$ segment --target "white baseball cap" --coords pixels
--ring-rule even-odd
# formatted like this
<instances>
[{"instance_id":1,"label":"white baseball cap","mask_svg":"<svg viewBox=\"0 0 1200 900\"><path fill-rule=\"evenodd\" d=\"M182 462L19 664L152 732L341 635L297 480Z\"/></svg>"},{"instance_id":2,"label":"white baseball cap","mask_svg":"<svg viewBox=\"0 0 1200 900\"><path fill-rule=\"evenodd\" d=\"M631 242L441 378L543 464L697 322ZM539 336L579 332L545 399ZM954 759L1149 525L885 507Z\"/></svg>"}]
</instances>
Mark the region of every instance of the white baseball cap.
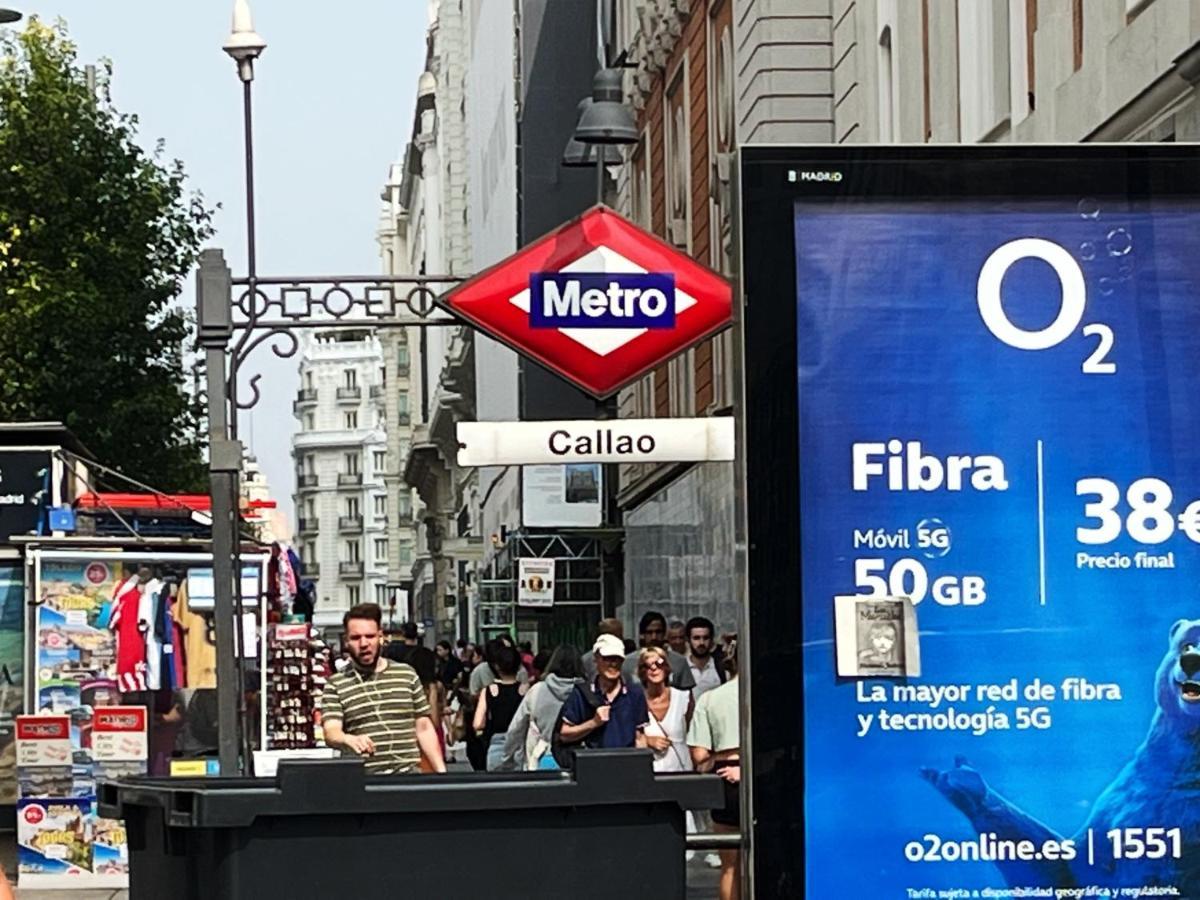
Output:
<instances>
[{"instance_id":1,"label":"white baseball cap","mask_svg":"<svg viewBox=\"0 0 1200 900\"><path fill-rule=\"evenodd\" d=\"M601 656L610 657L622 657L626 656L624 642L619 638L610 634L602 634L597 639L593 647L593 652Z\"/></svg>"}]
</instances>

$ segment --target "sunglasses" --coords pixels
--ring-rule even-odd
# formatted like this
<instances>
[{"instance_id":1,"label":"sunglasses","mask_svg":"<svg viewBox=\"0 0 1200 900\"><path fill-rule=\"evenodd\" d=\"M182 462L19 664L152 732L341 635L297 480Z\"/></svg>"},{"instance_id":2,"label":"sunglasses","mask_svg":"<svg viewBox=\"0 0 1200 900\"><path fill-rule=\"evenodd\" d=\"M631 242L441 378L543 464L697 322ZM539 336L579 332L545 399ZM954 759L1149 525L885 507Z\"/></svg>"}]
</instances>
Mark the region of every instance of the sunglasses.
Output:
<instances>
[{"instance_id":1,"label":"sunglasses","mask_svg":"<svg viewBox=\"0 0 1200 900\"><path fill-rule=\"evenodd\" d=\"M645 669L649 671L652 670L658 670L665 669L666 665L664 662L656 660L645 664Z\"/></svg>"}]
</instances>

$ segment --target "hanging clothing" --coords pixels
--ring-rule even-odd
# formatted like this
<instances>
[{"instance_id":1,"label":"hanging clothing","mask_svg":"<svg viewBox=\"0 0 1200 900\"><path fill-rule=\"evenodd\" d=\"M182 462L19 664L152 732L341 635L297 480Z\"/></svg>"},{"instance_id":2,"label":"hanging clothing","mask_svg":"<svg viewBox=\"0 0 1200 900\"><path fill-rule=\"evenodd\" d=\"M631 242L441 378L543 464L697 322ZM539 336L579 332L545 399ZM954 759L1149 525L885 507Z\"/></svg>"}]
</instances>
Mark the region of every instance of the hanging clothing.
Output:
<instances>
[{"instance_id":1,"label":"hanging clothing","mask_svg":"<svg viewBox=\"0 0 1200 900\"><path fill-rule=\"evenodd\" d=\"M690 698L690 691L670 687L670 703L667 711L662 720L657 719L651 711L645 730L646 735L665 737L672 743L670 747L662 751L656 751L652 766L655 772L668 772L689 771L693 769L690 753L686 738L687 726L686 716Z\"/></svg>"},{"instance_id":2,"label":"hanging clothing","mask_svg":"<svg viewBox=\"0 0 1200 900\"><path fill-rule=\"evenodd\" d=\"M180 585L176 601L172 608L174 617L180 626L186 662L186 683L189 688L216 688L216 647L208 638L208 624L205 616L191 611L188 604L186 581Z\"/></svg>"},{"instance_id":3,"label":"hanging clothing","mask_svg":"<svg viewBox=\"0 0 1200 900\"><path fill-rule=\"evenodd\" d=\"M161 647L160 690L175 690L182 686L178 682L175 663L174 622L171 616L172 585L166 583L156 596L154 614L154 630Z\"/></svg>"},{"instance_id":4,"label":"hanging clothing","mask_svg":"<svg viewBox=\"0 0 1200 900\"><path fill-rule=\"evenodd\" d=\"M144 635L146 670L146 689L154 691L161 689L162 681L161 677L163 646L155 624L158 596L165 586L160 579L152 579L141 586L138 608L138 624Z\"/></svg>"},{"instance_id":5,"label":"hanging clothing","mask_svg":"<svg viewBox=\"0 0 1200 900\"><path fill-rule=\"evenodd\" d=\"M116 671L118 687L121 692L146 691L146 643L139 616L139 607L143 596L136 574L117 584L114 589L112 606L108 626L116 638Z\"/></svg>"}]
</instances>

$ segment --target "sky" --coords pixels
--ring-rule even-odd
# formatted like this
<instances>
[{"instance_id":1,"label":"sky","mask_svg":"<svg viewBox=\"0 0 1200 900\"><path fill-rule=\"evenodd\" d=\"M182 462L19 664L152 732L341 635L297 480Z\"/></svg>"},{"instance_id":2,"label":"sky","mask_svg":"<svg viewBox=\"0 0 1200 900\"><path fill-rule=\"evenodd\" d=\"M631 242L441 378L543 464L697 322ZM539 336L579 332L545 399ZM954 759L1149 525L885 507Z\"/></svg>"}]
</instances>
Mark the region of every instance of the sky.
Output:
<instances>
[{"instance_id":1,"label":"sky","mask_svg":"<svg viewBox=\"0 0 1200 900\"><path fill-rule=\"evenodd\" d=\"M375 274L381 269L375 236L382 189L390 163L398 159L411 131L417 79L425 63L426 0L341 0L333 5L297 0L250 0L255 28L268 44L257 64L253 99L258 271L260 275ZM201 191L210 205L221 203L208 246L223 248L235 277L246 274L246 252L241 86L232 61L221 49L230 29L233 0L4 0L3 5L46 20L63 19L84 63L109 58L114 65L113 96L118 109L140 117L140 143L149 150L163 138L167 158L181 158L193 189ZM262 400L251 414L242 413L241 437L260 461L274 497L291 520L294 473L289 444L297 425L291 410L298 383L296 358L279 360L264 345L247 361L246 376L261 371ZM194 305L194 287L190 280L181 301Z\"/></svg>"}]
</instances>

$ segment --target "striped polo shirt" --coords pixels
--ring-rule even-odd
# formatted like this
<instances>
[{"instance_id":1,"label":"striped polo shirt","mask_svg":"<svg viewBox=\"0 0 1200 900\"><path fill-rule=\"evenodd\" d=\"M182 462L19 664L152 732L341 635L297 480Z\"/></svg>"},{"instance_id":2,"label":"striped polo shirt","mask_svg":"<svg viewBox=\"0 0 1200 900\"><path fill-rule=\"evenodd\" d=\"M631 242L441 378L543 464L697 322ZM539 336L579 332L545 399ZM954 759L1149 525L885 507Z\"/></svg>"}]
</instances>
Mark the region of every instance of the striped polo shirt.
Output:
<instances>
[{"instance_id":1,"label":"striped polo shirt","mask_svg":"<svg viewBox=\"0 0 1200 900\"><path fill-rule=\"evenodd\" d=\"M391 774L418 771L420 756L415 729L416 718L432 715L426 694L414 669L405 664L388 660L384 669L363 677L353 666L330 677L321 699L322 721L340 720L345 734L368 737L375 743L375 754L364 758L366 767L370 774Z\"/></svg>"}]
</instances>

